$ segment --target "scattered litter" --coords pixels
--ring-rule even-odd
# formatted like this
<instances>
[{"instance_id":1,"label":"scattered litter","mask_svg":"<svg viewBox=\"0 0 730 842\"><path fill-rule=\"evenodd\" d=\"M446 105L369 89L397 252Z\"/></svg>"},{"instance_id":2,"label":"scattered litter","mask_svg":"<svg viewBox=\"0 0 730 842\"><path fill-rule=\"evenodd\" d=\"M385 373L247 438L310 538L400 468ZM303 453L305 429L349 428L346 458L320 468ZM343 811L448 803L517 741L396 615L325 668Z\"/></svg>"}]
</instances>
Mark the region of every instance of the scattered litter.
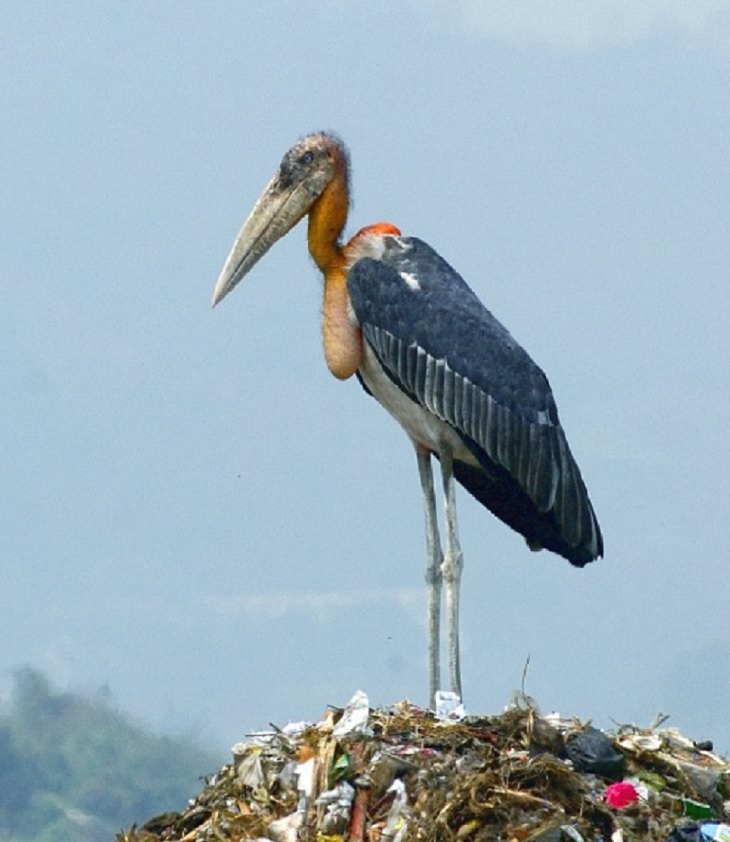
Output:
<instances>
[{"instance_id":1,"label":"scattered litter","mask_svg":"<svg viewBox=\"0 0 730 842\"><path fill-rule=\"evenodd\" d=\"M703 842L701 831L699 825L692 823L683 823L678 825L671 831L667 837L667 842Z\"/></svg>"},{"instance_id":2,"label":"scattered litter","mask_svg":"<svg viewBox=\"0 0 730 842\"><path fill-rule=\"evenodd\" d=\"M342 737L348 734L362 732L366 729L369 715L369 701L367 695L362 691L357 691L345 707L339 721L335 726L332 733L334 737Z\"/></svg>"},{"instance_id":3,"label":"scattered litter","mask_svg":"<svg viewBox=\"0 0 730 842\"><path fill-rule=\"evenodd\" d=\"M301 813L294 813L292 814L275 820L270 823L268 830L268 838L276 842L297 842L299 826L301 826L303 817ZM198 839L197 833L193 836L188 835L182 839Z\"/></svg>"},{"instance_id":4,"label":"scattered litter","mask_svg":"<svg viewBox=\"0 0 730 842\"><path fill-rule=\"evenodd\" d=\"M730 842L730 825L722 823L706 823L701 825L701 833L704 838L716 842Z\"/></svg>"},{"instance_id":5,"label":"scattered litter","mask_svg":"<svg viewBox=\"0 0 730 842\"><path fill-rule=\"evenodd\" d=\"M386 822L380 838L389 842L401 842L407 829L407 816L408 800L406 788L402 779L395 779L387 791L387 793L396 793L387 816Z\"/></svg>"},{"instance_id":6,"label":"scattered litter","mask_svg":"<svg viewBox=\"0 0 730 842\"><path fill-rule=\"evenodd\" d=\"M466 715L465 709L458 694L451 691L437 691L435 694L435 714L438 720L453 722L462 720Z\"/></svg>"},{"instance_id":7,"label":"scattered litter","mask_svg":"<svg viewBox=\"0 0 730 842\"><path fill-rule=\"evenodd\" d=\"M669 842L730 842L730 825L724 823L714 822L700 824L696 823L683 823L674 829L667 838Z\"/></svg>"},{"instance_id":8,"label":"scattered litter","mask_svg":"<svg viewBox=\"0 0 730 842\"><path fill-rule=\"evenodd\" d=\"M337 786L321 793L317 798L315 803L319 809L317 824L321 834L328 836L342 836L347 833L350 825L352 806L356 792L355 788L345 781L341 781Z\"/></svg>"},{"instance_id":9,"label":"scattered litter","mask_svg":"<svg viewBox=\"0 0 730 842\"><path fill-rule=\"evenodd\" d=\"M614 780L618 780L623 776L624 758L622 754L616 750L608 736L602 730L589 726L568 734L565 743L565 752L577 771L591 773Z\"/></svg>"},{"instance_id":10,"label":"scattered litter","mask_svg":"<svg viewBox=\"0 0 730 842\"><path fill-rule=\"evenodd\" d=\"M712 752L712 743L691 741L674 729L619 727L614 733L558 714L541 715L534 702L525 698L497 716L468 716L457 699L444 694L436 714L405 702L387 708L369 709L367 695L358 691L343 709L333 708L316 724L299 723L254 734L234 746L232 763L221 768L183 811L160 817L118 835L117 842L414 842L715 842L730 842L730 762Z\"/></svg>"},{"instance_id":11,"label":"scattered litter","mask_svg":"<svg viewBox=\"0 0 730 842\"><path fill-rule=\"evenodd\" d=\"M609 807L616 809L623 809L635 803L639 800L639 794L635 785L629 781L623 781L614 783L607 787L604 793L604 798Z\"/></svg>"}]
</instances>

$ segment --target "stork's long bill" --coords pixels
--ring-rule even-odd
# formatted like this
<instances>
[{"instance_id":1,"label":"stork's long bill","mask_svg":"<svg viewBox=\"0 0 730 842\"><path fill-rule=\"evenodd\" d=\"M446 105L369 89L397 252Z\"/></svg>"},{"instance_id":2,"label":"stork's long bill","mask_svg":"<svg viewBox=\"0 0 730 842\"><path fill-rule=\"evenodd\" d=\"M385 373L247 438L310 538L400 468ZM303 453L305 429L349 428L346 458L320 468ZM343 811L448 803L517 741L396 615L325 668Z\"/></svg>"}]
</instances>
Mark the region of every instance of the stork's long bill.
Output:
<instances>
[{"instance_id":1,"label":"stork's long bill","mask_svg":"<svg viewBox=\"0 0 730 842\"><path fill-rule=\"evenodd\" d=\"M442 585L445 592L450 688L461 695L458 630L459 588L462 564L456 517L455 482L525 539L531 550L548 549L580 568L604 554L601 530L578 466L570 450L547 377L462 278L437 252L418 238L405 236L389 222L364 227L347 243L341 242L349 204L349 158L344 144L331 133L315 133L300 140L287 153L240 230L215 286L213 306L226 296L278 239L308 215L308 249L324 277L322 327L325 360L332 374L344 380L356 373L362 385L399 423L415 447L426 515L430 702L439 686L439 628ZM444 501L445 548L442 552L431 465L434 454L440 463Z\"/></svg>"},{"instance_id":2,"label":"stork's long bill","mask_svg":"<svg viewBox=\"0 0 730 842\"><path fill-rule=\"evenodd\" d=\"M217 281L213 296L213 306L220 302L243 278L268 250L306 215L334 178L338 170L344 167L346 180L346 159L340 162L336 146L322 143L323 134L306 138L287 152L278 170L264 190L239 232ZM337 230L335 240L340 235Z\"/></svg>"}]
</instances>

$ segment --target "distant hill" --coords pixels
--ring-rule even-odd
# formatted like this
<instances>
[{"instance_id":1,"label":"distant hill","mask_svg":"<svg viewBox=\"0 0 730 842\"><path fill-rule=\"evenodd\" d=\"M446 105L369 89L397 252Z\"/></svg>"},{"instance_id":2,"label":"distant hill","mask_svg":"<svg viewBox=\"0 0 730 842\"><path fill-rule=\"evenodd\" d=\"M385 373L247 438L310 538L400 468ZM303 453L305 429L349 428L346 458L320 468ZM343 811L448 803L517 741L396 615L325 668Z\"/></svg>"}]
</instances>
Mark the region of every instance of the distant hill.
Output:
<instances>
[{"instance_id":1,"label":"distant hill","mask_svg":"<svg viewBox=\"0 0 730 842\"><path fill-rule=\"evenodd\" d=\"M106 697L90 698L53 689L43 674L27 667L16 672L10 706L0 713L0 838L5 842L97 842L103 838L111 839L121 829L148 816L185 807L188 798L200 789L200 775L217 770L221 760L183 739L156 735L138 726L115 709Z\"/></svg>"}]
</instances>

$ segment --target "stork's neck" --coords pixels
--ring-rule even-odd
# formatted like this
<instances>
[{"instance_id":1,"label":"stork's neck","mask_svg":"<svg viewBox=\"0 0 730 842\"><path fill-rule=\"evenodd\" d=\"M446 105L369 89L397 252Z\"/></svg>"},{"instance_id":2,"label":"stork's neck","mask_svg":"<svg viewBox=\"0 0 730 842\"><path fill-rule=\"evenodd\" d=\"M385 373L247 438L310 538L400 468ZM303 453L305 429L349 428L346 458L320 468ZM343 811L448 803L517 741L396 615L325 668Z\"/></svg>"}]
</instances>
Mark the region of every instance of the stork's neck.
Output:
<instances>
[{"instance_id":1,"label":"stork's neck","mask_svg":"<svg viewBox=\"0 0 730 842\"><path fill-rule=\"evenodd\" d=\"M349 200L348 179L346 163L337 161L334 176L309 212L308 229L308 244L309 250L318 267L326 277L344 265L344 255L340 240L346 224Z\"/></svg>"},{"instance_id":2,"label":"stork's neck","mask_svg":"<svg viewBox=\"0 0 730 842\"><path fill-rule=\"evenodd\" d=\"M335 151L335 175L310 210L308 224L308 244L310 253L324 276L323 329L323 340L325 356L330 371L338 378L344 379L352 375L360 364L362 353L362 344L359 331L351 321L349 311L349 299L346 282L346 260L341 238L347 220L348 202L348 177L346 159Z\"/></svg>"}]
</instances>

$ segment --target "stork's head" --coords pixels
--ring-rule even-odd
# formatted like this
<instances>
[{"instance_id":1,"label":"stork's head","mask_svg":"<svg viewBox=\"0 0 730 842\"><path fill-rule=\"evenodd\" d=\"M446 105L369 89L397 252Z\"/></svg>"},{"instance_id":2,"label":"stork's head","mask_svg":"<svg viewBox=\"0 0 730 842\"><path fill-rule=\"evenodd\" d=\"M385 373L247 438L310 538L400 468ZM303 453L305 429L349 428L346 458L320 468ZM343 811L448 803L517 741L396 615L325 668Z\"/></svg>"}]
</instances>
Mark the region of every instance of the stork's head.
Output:
<instances>
[{"instance_id":1,"label":"stork's head","mask_svg":"<svg viewBox=\"0 0 730 842\"><path fill-rule=\"evenodd\" d=\"M279 168L255 204L238 235L218 279L213 296L214 306L228 294L270 248L306 215L338 173L344 179L346 188L348 161L344 144L333 134L321 132L306 136L292 147L284 156Z\"/></svg>"}]
</instances>

